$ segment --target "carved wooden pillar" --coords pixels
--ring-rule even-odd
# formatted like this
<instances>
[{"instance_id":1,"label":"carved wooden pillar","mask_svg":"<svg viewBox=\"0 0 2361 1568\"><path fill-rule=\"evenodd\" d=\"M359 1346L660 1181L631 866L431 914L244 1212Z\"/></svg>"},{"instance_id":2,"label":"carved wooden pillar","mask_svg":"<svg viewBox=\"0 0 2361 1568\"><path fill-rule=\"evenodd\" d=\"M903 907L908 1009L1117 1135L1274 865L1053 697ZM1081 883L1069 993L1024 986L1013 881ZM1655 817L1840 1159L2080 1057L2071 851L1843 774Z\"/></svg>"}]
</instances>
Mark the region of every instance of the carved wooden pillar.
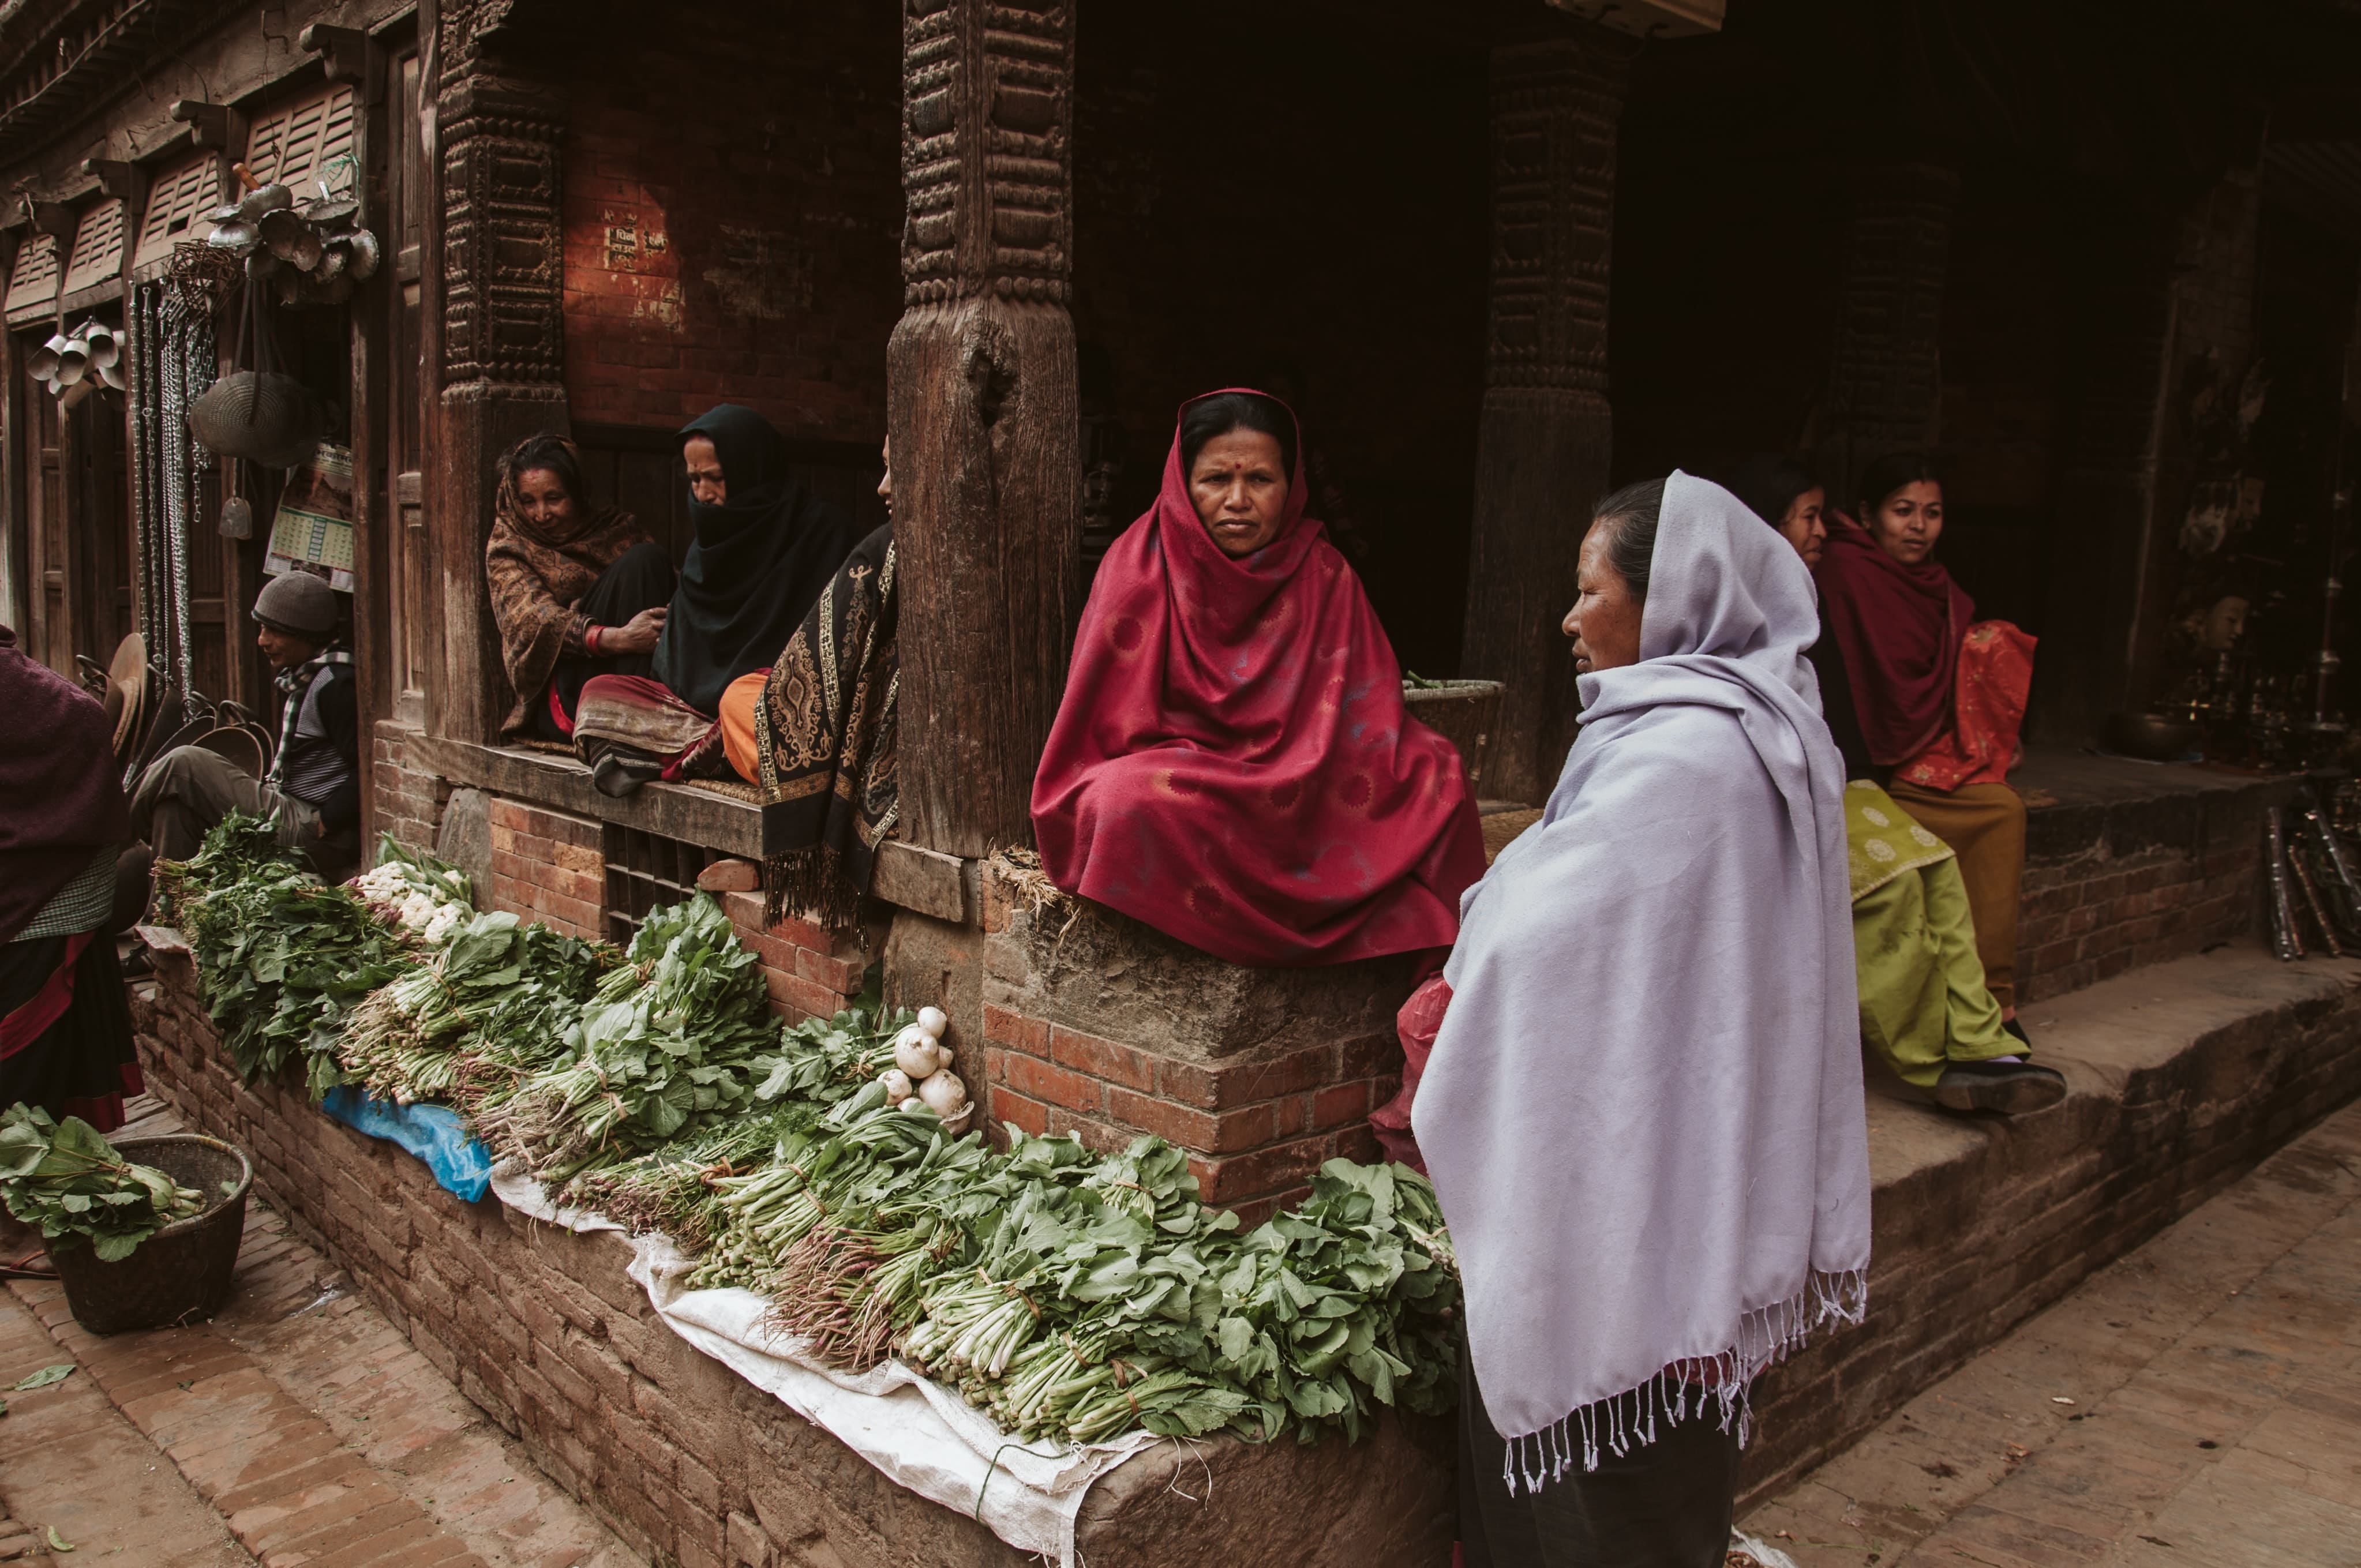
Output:
<instances>
[{"instance_id":1,"label":"carved wooden pillar","mask_svg":"<svg viewBox=\"0 0 2361 1568\"><path fill-rule=\"evenodd\" d=\"M1030 784L1059 700L1081 583L1077 374L1070 298L1072 5L1053 0L905 0L905 311L889 345L889 414L899 546L905 561L900 706L902 833L922 847L970 858L1028 839Z\"/></svg>"},{"instance_id":2,"label":"carved wooden pillar","mask_svg":"<svg viewBox=\"0 0 2361 1568\"><path fill-rule=\"evenodd\" d=\"M495 53L511 8L500 0L440 0L435 126L443 217L439 234L439 310L428 309L440 363L437 457L429 529L442 613L441 668L428 685L429 726L435 733L472 740L493 740L504 713L502 677L483 565L496 488L494 470L500 453L525 434L568 428L562 375L561 103L546 85L518 73Z\"/></svg>"},{"instance_id":3,"label":"carved wooden pillar","mask_svg":"<svg viewBox=\"0 0 2361 1568\"><path fill-rule=\"evenodd\" d=\"M1894 451L1927 449L1938 439L1941 382L1940 335L1942 294L1948 271L1951 215L1958 195L1957 175L1937 165L1910 163L1871 166L1855 171L1827 397L1829 429L1817 455L1834 503L1850 513L1854 506L1850 487L1867 463Z\"/></svg>"},{"instance_id":4,"label":"carved wooden pillar","mask_svg":"<svg viewBox=\"0 0 2361 1568\"><path fill-rule=\"evenodd\" d=\"M1463 673L1507 683L1485 783L1488 795L1540 802L1554 782L1576 729L1575 668L1557 626L1575 599L1576 555L1593 505L1607 488L1612 439L1607 359L1609 277L1618 125L1634 40L1586 23L1570 35L1496 48L1492 58L1493 221L1487 387L1482 407Z\"/></svg>"}]
</instances>

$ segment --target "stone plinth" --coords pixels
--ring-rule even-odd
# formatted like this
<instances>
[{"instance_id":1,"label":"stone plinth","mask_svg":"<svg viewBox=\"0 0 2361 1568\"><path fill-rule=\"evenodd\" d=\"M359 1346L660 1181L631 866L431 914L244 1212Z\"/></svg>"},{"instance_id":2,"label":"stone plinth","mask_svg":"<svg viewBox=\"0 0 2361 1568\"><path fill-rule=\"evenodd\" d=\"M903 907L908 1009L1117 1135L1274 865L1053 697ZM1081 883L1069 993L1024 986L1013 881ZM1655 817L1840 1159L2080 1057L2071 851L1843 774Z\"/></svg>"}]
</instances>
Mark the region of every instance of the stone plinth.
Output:
<instances>
[{"instance_id":1,"label":"stone plinth","mask_svg":"<svg viewBox=\"0 0 2361 1568\"><path fill-rule=\"evenodd\" d=\"M1036 1134L1074 1132L1094 1146L1114 1147L1148 1132L1189 1151L1207 1202L1237 1209L1250 1224L1301 1195L1321 1162L1339 1155L1367 1162L1379 1157L1367 1115L1397 1092L1403 1060L1393 1016L1410 991L1414 961L1407 956L1318 968L1256 969L1226 963L1102 906L1073 899L1030 909L999 883L987 888L983 995L985 1111Z\"/></svg>"}]
</instances>

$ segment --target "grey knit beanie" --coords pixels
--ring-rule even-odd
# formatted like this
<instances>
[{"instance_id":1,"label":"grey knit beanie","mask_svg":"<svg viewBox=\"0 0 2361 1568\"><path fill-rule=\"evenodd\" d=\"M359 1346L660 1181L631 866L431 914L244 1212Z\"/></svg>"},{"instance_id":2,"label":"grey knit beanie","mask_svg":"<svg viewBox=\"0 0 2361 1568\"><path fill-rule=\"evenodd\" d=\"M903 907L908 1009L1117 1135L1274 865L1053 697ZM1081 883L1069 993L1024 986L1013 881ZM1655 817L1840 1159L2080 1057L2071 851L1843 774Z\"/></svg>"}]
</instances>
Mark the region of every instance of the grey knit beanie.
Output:
<instances>
[{"instance_id":1,"label":"grey knit beanie","mask_svg":"<svg viewBox=\"0 0 2361 1568\"><path fill-rule=\"evenodd\" d=\"M261 588L252 610L252 619L279 631L323 641L335 631L340 614L335 591L323 578L297 570L273 578Z\"/></svg>"}]
</instances>

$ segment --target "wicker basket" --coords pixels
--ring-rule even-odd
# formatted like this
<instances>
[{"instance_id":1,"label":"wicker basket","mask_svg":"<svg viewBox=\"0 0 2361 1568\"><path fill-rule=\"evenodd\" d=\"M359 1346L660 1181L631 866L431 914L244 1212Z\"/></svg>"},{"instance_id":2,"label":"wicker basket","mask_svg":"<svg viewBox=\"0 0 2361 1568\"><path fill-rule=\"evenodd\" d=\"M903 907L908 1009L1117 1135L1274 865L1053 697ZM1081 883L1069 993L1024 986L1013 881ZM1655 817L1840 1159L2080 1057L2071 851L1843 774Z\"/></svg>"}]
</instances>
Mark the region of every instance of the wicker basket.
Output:
<instances>
[{"instance_id":1,"label":"wicker basket","mask_svg":"<svg viewBox=\"0 0 2361 1568\"><path fill-rule=\"evenodd\" d=\"M216 1312L232 1291L252 1170L241 1150L201 1135L179 1135L122 1141L114 1146L126 1159L160 1168L181 1185L203 1190L213 1201L206 1211L159 1229L122 1261L104 1262L80 1238L52 1242L49 1249L74 1318L90 1333L105 1334L198 1321Z\"/></svg>"},{"instance_id":2,"label":"wicker basket","mask_svg":"<svg viewBox=\"0 0 2361 1568\"><path fill-rule=\"evenodd\" d=\"M1447 738L1460 754L1471 793L1477 793L1487 750L1499 711L1504 689L1502 683L1486 680L1455 680L1423 685L1404 684L1403 698L1410 716Z\"/></svg>"}]
</instances>

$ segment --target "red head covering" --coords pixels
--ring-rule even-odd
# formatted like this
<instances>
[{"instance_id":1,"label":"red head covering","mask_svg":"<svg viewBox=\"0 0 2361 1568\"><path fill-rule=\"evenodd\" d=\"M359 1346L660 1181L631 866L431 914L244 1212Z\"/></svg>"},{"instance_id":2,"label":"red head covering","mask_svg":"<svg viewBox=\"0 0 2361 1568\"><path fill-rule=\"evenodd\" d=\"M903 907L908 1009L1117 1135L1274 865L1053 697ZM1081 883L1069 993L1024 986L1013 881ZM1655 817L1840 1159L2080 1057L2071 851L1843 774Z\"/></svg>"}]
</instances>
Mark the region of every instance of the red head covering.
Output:
<instances>
[{"instance_id":1,"label":"red head covering","mask_svg":"<svg viewBox=\"0 0 2361 1568\"><path fill-rule=\"evenodd\" d=\"M1112 907L1231 962L1256 965L1323 964L1445 946L1455 938L1459 894L1485 872L1480 830L1454 747L1405 715L1398 662L1355 575L1305 510L1307 490L1299 455L1278 536L1252 556L1232 561L1211 540L1190 498L1177 433L1156 505L1117 540L1101 565L1082 622L1063 700L1034 784L1031 816L1045 870L1060 887Z\"/></svg>"},{"instance_id":2,"label":"red head covering","mask_svg":"<svg viewBox=\"0 0 2361 1568\"><path fill-rule=\"evenodd\" d=\"M1949 728L1960 642L1973 617L1973 603L1932 558L1908 566L1889 556L1860 524L1832 511L1825 552L1814 572L1821 595L1823 618L1844 659L1864 740L1874 763L1894 767L1916 757Z\"/></svg>"},{"instance_id":3,"label":"red head covering","mask_svg":"<svg viewBox=\"0 0 2361 1568\"><path fill-rule=\"evenodd\" d=\"M118 845L129 837L127 805L115 770L112 727L99 701L20 651L12 630L0 625L0 709L20 742L0 748L0 943L24 928L47 902L89 866L99 850Z\"/></svg>"}]
</instances>

